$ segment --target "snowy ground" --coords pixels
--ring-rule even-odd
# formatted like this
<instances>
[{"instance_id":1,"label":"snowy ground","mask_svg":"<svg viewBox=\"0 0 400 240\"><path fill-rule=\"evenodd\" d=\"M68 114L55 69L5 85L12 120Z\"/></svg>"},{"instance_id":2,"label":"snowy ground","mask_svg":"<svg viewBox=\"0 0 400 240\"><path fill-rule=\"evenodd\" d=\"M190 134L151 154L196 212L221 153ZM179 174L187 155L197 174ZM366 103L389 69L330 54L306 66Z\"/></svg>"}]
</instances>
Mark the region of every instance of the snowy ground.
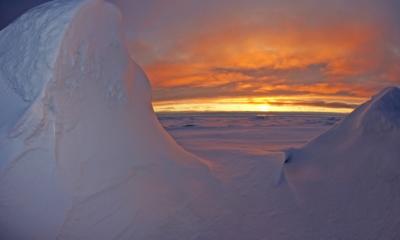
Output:
<instances>
[{"instance_id":1,"label":"snowy ground","mask_svg":"<svg viewBox=\"0 0 400 240\"><path fill-rule=\"evenodd\" d=\"M230 209L234 210L213 223L214 229L210 228L210 235L206 239L217 239L221 237L225 239L292 239L317 239L313 227L304 218L304 211L288 185L282 180L282 176L279 170L282 166L283 157L282 151L289 147L299 147L328 129L341 120L344 116L336 115L306 114L271 114L260 115L250 114L200 114L171 115L159 114L160 121L167 130L185 149L218 165L213 172L224 184L225 189L228 194L226 203L231 205ZM211 235L221 233L221 236Z\"/></svg>"},{"instance_id":2,"label":"snowy ground","mask_svg":"<svg viewBox=\"0 0 400 240\"><path fill-rule=\"evenodd\" d=\"M164 127L175 139L180 144L189 151L204 158L211 160L229 158L235 158L236 154L246 155L250 158L256 156L268 155L272 153L280 152L291 147L300 147L313 138L318 136L341 120L345 116L336 114L272 113L261 114L257 113L204 113L200 114L192 113L184 114L158 114L159 119Z\"/></svg>"}]
</instances>

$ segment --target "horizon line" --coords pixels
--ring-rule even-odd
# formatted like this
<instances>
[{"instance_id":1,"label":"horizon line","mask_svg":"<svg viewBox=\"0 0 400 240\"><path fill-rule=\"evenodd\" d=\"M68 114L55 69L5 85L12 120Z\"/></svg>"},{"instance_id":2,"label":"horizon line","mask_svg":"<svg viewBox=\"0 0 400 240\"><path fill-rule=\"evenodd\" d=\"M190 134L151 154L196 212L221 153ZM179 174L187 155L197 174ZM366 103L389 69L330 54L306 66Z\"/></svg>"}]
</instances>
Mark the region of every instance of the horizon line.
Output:
<instances>
[{"instance_id":1,"label":"horizon line","mask_svg":"<svg viewBox=\"0 0 400 240\"><path fill-rule=\"evenodd\" d=\"M261 114L312 114L326 114L343 115L347 115L351 113L352 112L344 112L316 111L212 111L214 110L208 111L198 111L194 110L190 111L158 111L154 110L155 114L161 114L159 115L166 114Z\"/></svg>"}]
</instances>

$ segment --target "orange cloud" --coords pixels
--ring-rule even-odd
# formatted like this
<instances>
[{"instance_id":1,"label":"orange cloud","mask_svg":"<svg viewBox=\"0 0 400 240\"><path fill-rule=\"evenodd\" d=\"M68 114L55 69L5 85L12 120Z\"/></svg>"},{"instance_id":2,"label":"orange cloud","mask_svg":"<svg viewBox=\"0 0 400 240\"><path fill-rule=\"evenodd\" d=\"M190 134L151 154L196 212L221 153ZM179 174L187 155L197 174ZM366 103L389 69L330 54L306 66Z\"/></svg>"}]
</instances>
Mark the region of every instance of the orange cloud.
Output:
<instances>
[{"instance_id":1,"label":"orange cloud","mask_svg":"<svg viewBox=\"0 0 400 240\"><path fill-rule=\"evenodd\" d=\"M388 45L388 40L384 37L386 29L381 26L382 22L373 20L359 21L326 21L322 23L311 23L306 19L286 19L282 21L273 20L271 25L259 20L245 21L239 17L228 20L223 20L202 28L200 32L190 31L188 35L176 40L162 51L153 50L146 44L132 44L132 54L147 55L148 58L143 65L155 88L154 97L157 109L188 109L189 105L183 105L182 101L191 102L191 107L198 109L212 109L216 110L220 107L229 105L226 101L231 101L229 109L234 109L239 104L250 105L255 103L250 101L246 102L240 101L252 97L265 100L263 104L270 104L269 110L285 105L285 109L302 107L309 108L347 111L364 100L374 92L388 84L399 84L400 60L398 48ZM294 97L300 101L275 101L276 97ZM234 102L235 98L240 99L239 103ZM174 104L182 107L173 107Z\"/></svg>"}]
</instances>

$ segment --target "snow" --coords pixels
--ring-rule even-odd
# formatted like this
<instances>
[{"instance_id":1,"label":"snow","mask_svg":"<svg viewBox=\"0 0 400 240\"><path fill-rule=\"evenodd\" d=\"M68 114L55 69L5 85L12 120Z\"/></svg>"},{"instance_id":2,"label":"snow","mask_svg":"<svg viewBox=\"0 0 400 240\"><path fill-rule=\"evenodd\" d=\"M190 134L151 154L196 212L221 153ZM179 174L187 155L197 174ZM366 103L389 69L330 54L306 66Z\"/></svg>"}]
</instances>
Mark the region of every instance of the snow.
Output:
<instances>
[{"instance_id":1,"label":"snow","mask_svg":"<svg viewBox=\"0 0 400 240\"><path fill-rule=\"evenodd\" d=\"M101 0L57 0L30 10L0 33L0 239L61 239L142 239L218 239L247 240L274 239L278 240L361 239L400 239L400 168L398 143L400 139L400 89L395 87L386 89L346 117L339 115L291 114L169 115L161 115L160 119L165 128L187 149L200 157L183 150L165 130L156 117L151 106L151 87L145 73L130 58L121 25L122 17L116 6Z\"/></svg>"},{"instance_id":2,"label":"snow","mask_svg":"<svg viewBox=\"0 0 400 240\"><path fill-rule=\"evenodd\" d=\"M300 147L306 143L312 138L318 136L343 118L343 115L329 114L283 113L220 113L174 114L163 113L159 115L160 121L169 133L181 144L188 150L206 158L208 153L213 150L219 150L224 151L228 154L233 151L239 153L254 154L267 154L270 152L281 152L290 147Z\"/></svg>"},{"instance_id":3,"label":"snow","mask_svg":"<svg viewBox=\"0 0 400 240\"><path fill-rule=\"evenodd\" d=\"M216 223L215 232L224 232L224 237L231 239L277 239L282 240L303 239L399 239L400 179L400 152L398 143L400 139L398 126L400 107L399 88L387 88L346 117L323 115L275 114L269 113L262 116L251 114L217 115L213 114L175 116L171 115L161 115L160 120L169 132L187 149L202 157L210 160L218 166L214 171L223 184L225 190L229 195L229 204L234 206L230 216L223 216L221 221ZM284 150L289 160L285 164Z\"/></svg>"},{"instance_id":4,"label":"snow","mask_svg":"<svg viewBox=\"0 0 400 240\"><path fill-rule=\"evenodd\" d=\"M339 239L400 239L400 221L399 217L400 211L400 161L400 151L399 147L400 133L400 88L394 87L384 90L350 114L343 122L312 141L302 148L289 150L287 154L287 162L284 167L285 176L293 191L310 216L310 222L314 224L318 223L319 228L314 234L321 239L332 237Z\"/></svg>"},{"instance_id":5,"label":"snow","mask_svg":"<svg viewBox=\"0 0 400 240\"><path fill-rule=\"evenodd\" d=\"M1 121L0 142L0 239L157 239L161 228L184 233L202 228L200 221L213 213L214 201L207 203L207 196L218 189L218 185L204 161L188 153L176 144L160 125L151 107L151 89L145 74L129 57L121 27L121 15L114 5L98 0L80 1L56 1L42 5L28 12L0 33L1 64L0 87L2 93L0 101Z\"/></svg>"},{"instance_id":6,"label":"snow","mask_svg":"<svg viewBox=\"0 0 400 240\"><path fill-rule=\"evenodd\" d=\"M0 35L1 48L0 49L0 76L2 80L0 83L0 108L3 112L0 116L0 126L4 126L7 120L15 121L21 113L39 94L44 84L49 81L53 74L52 67L56 58L57 51L60 47L61 42L61 38L71 19L78 4L82 4L78 1L70 1L62 4L59 2L51 2L31 10L22 16L17 22L3 30ZM15 107L7 107L11 101ZM45 41L50 38L55 41ZM40 55L41 61L36 60ZM52 20L58 18L56 22Z\"/></svg>"},{"instance_id":7,"label":"snow","mask_svg":"<svg viewBox=\"0 0 400 240\"><path fill-rule=\"evenodd\" d=\"M301 240L305 239L320 240L314 236L313 227L318 227L318 225L307 224L308 220L304 210L299 204L296 197L282 175L283 155L282 151L289 147L300 147L341 121L343 115L272 113L258 114L250 113L222 114L163 114L159 116L161 122L172 136L186 149L205 159L212 161L215 165L213 172L223 184L223 189L226 195L225 207L229 209L228 213L221 213L219 218L215 220L214 225L207 230L216 233L218 237L198 238L202 239L229 239L238 240L247 239L251 240L268 239L288 240L297 239Z\"/></svg>"}]
</instances>

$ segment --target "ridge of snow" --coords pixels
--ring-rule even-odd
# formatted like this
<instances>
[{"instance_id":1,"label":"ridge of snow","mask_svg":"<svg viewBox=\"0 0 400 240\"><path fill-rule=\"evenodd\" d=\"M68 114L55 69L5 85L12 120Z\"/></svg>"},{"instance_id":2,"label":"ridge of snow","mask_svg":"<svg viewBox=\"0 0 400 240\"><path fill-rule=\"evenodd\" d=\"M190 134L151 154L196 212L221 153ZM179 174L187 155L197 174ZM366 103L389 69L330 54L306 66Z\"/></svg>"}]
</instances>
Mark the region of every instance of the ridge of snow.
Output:
<instances>
[{"instance_id":1,"label":"ridge of snow","mask_svg":"<svg viewBox=\"0 0 400 240\"><path fill-rule=\"evenodd\" d=\"M314 235L321 239L326 239L333 236L338 239L396 239L400 237L398 217L400 213L400 195L398 190L400 186L400 150L399 146L400 138L400 90L397 86L384 90L355 110L340 123L299 149L290 149L286 151L286 158L284 166L285 177L298 201L308 212L311 226L317 230Z\"/></svg>"},{"instance_id":2,"label":"ridge of snow","mask_svg":"<svg viewBox=\"0 0 400 240\"><path fill-rule=\"evenodd\" d=\"M0 109L2 113L0 116L0 128L5 125L13 121L20 116L23 110L28 107L30 102L37 98L43 88L43 86L53 78L53 72L63 36L67 29L72 18L79 8L85 1L81 0L67 0L50 2L46 3L30 10L4 29L0 31ZM39 56L42 60L38 60Z\"/></svg>"},{"instance_id":3,"label":"ridge of snow","mask_svg":"<svg viewBox=\"0 0 400 240\"><path fill-rule=\"evenodd\" d=\"M356 108L352 113L331 129L316 138L312 140L301 149L288 149L286 152L286 163L292 162L294 154L299 154L307 149L316 148L327 146L332 147L348 146L361 139L374 139L385 135L396 136L400 135L400 87L389 87L384 89L374 96L368 101Z\"/></svg>"},{"instance_id":4,"label":"ridge of snow","mask_svg":"<svg viewBox=\"0 0 400 240\"><path fill-rule=\"evenodd\" d=\"M121 28L121 14L115 6L102 0L90 0L74 1L58 0L40 6L28 12L0 33L0 63L4 65L0 71L0 95L0 219L0 239L160 239L165 228L179 232L183 238L189 238L196 229L200 229L208 225L204 222L218 204L215 198L211 200L209 196L217 196L218 183L210 172L208 163L186 152L167 134L158 121L151 106L151 88L145 73L130 58Z\"/></svg>"},{"instance_id":5,"label":"ridge of snow","mask_svg":"<svg viewBox=\"0 0 400 240\"><path fill-rule=\"evenodd\" d=\"M400 131L400 89L397 87L390 87L383 90L363 106L362 111L358 113L356 126L363 128L366 131Z\"/></svg>"},{"instance_id":6,"label":"ridge of snow","mask_svg":"<svg viewBox=\"0 0 400 240\"><path fill-rule=\"evenodd\" d=\"M68 28L72 18L84 1L80 0L74 0L70 1L59 1L49 2L32 9L23 15L14 22L0 32L0 56L1 74L10 87L25 101L33 101L39 94L44 84L52 78L55 62L56 61L64 33ZM37 57L44 59L39 61Z\"/></svg>"}]
</instances>

